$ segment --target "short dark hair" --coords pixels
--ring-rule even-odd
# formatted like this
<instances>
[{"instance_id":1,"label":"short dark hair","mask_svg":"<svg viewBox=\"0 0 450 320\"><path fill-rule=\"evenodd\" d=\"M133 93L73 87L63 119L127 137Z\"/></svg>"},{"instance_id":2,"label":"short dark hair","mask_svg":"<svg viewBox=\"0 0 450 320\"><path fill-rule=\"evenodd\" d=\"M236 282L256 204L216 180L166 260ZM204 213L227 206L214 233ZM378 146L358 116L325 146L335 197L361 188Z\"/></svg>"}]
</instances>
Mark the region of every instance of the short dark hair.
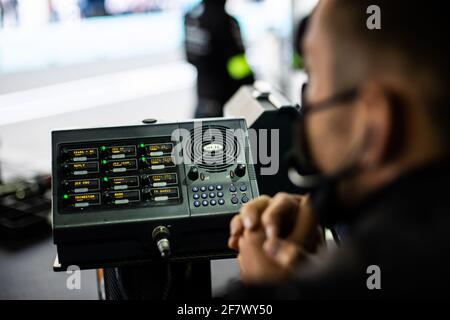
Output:
<instances>
[{"instance_id":1,"label":"short dark hair","mask_svg":"<svg viewBox=\"0 0 450 320\"><path fill-rule=\"evenodd\" d=\"M345 82L345 72L349 73L349 66L357 61L359 55L365 66L370 68L389 67L389 62L396 61L403 65L403 71L412 71L415 76L410 79L420 86L424 101L429 107L431 119L442 129L441 133L450 137L450 93L448 89L450 81L450 68L449 31L450 19L442 1L431 0L425 1L371 0L331 0L330 13L326 22L333 42L333 49L336 48L336 74L340 82ZM366 24L370 15L366 11L371 4L380 7L381 17L381 29L370 30ZM385 59L386 55L394 56L398 59ZM347 75L351 78L358 75Z\"/></svg>"}]
</instances>

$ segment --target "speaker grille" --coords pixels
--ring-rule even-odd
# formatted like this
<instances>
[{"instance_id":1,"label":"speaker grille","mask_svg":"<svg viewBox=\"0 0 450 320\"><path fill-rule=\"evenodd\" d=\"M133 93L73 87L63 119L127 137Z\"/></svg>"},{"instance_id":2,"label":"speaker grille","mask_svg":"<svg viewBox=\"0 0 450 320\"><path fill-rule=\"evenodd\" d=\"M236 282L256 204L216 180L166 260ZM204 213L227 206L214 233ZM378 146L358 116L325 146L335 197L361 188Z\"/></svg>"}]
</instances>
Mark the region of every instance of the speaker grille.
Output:
<instances>
[{"instance_id":1,"label":"speaker grille","mask_svg":"<svg viewBox=\"0 0 450 320\"><path fill-rule=\"evenodd\" d=\"M231 129L227 127L218 125L207 125L200 128L195 128L190 130L190 140L186 150L191 161L199 167L204 169L209 172L220 172L224 171L235 163L239 152L239 144L236 137Z\"/></svg>"}]
</instances>

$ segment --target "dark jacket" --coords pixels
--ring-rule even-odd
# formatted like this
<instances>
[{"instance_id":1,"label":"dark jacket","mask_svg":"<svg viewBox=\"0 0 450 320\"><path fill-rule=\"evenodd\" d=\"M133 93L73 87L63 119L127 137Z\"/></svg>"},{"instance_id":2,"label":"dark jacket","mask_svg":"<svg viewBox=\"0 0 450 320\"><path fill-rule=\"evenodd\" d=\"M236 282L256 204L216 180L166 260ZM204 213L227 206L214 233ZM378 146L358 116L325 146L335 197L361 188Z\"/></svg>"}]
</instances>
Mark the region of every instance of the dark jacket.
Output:
<instances>
[{"instance_id":1,"label":"dark jacket","mask_svg":"<svg viewBox=\"0 0 450 320\"><path fill-rule=\"evenodd\" d=\"M187 60L196 67L198 73L197 88L199 97L205 98L217 101L222 105L238 90L241 85L254 82L252 74L242 79L235 80L228 74L227 65L231 58L245 53L238 22L225 11L225 0L207 0L195 8L185 16L185 47Z\"/></svg>"},{"instance_id":2,"label":"dark jacket","mask_svg":"<svg viewBox=\"0 0 450 320\"><path fill-rule=\"evenodd\" d=\"M382 189L374 193L361 205L353 209L353 214L347 216L356 217L351 223L346 237L341 245L336 251L328 253L327 259L319 264L310 264L299 269L294 280L278 286L246 287L239 285L230 290L228 297L237 298L269 298L292 299L337 298L361 298L450 297L450 206L450 161L446 160L439 163L432 164L405 175ZM366 269L373 264L380 268L380 290L369 290L366 282L374 271Z\"/></svg>"}]
</instances>

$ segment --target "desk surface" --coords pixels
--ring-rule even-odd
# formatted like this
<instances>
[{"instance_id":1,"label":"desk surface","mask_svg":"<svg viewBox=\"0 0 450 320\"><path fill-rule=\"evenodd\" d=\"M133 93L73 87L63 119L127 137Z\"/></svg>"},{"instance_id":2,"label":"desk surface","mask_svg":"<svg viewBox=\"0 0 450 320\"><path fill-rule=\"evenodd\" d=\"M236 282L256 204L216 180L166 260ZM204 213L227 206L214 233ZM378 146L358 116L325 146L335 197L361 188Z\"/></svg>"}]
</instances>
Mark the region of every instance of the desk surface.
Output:
<instances>
[{"instance_id":1,"label":"desk surface","mask_svg":"<svg viewBox=\"0 0 450 320\"><path fill-rule=\"evenodd\" d=\"M56 249L49 234L45 236L24 242L15 240L1 240L0 245L0 299L98 299L97 291L95 271L89 270L81 272L81 290L68 290L66 286L66 281L69 275L64 272L55 273L52 268L53 261L56 253Z\"/></svg>"},{"instance_id":2,"label":"desk surface","mask_svg":"<svg viewBox=\"0 0 450 320\"><path fill-rule=\"evenodd\" d=\"M56 299L60 300L71 299L87 299L89 300L98 299L95 270L91 270L81 271L81 290L68 290L66 286L66 281L69 275L64 272L54 272L52 268L56 252L56 250L50 234L39 238L31 239L26 242L21 241L1 240L0 245L0 300L5 299ZM231 279L237 279L239 272L238 267L235 259L211 261L213 297L219 294Z\"/></svg>"}]
</instances>

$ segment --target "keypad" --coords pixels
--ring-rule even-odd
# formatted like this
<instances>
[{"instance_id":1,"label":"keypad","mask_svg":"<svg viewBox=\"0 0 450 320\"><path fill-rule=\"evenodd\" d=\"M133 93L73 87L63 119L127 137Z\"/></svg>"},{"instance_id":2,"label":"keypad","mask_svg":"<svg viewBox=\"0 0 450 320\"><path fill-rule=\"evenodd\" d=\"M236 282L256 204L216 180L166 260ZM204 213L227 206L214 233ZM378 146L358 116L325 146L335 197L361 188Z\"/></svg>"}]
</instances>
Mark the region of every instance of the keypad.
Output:
<instances>
[{"instance_id":1,"label":"keypad","mask_svg":"<svg viewBox=\"0 0 450 320\"><path fill-rule=\"evenodd\" d=\"M225 189L223 185L212 185L196 186L192 187L194 203L195 207L205 206L225 205L228 200L235 205L240 203L244 204L250 201L250 199L247 195L248 188L245 183L240 183L242 184L236 185L232 184L228 186L224 186L230 191L230 194L226 195L226 192L220 191ZM228 198L229 195L232 198Z\"/></svg>"}]
</instances>

